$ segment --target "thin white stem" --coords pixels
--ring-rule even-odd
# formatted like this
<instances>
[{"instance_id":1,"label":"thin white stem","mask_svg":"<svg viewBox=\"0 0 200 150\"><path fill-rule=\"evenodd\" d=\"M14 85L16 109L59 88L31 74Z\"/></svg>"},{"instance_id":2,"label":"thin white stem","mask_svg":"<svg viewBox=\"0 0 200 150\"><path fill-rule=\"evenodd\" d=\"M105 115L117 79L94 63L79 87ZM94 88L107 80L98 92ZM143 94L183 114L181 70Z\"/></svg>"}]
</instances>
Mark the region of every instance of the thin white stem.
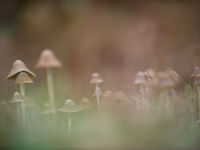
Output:
<instances>
[{"instance_id":1,"label":"thin white stem","mask_svg":"<svg viewBox=\"0 0 200 150\"><path fill-rule=\"evenodd\" d=\"M101 107L100 98L100 89L97 83L95 86L95 91L97 102L97 107L98 111L99 111Z\"/></svg>"},{"instance_id":2,"label":"thin white stem","mask_svg":"<svg viewBox=\"0 0 200 150\"><path fill-rule=\"evenodd\" d=\"M72 118L71 115L68 115L68 124L67 131L69 135L71 131Z\"/></svg>"},{"instance_id":3,"label":"thin white stem","mask_svg":"<svg viewBox=\"0 0 200 150\"><path fill-rule=\"evenodd\" d=\"M21 113L22 117L20 118L22 119L22 123L25 127L26 123L26 117L25 104L24 99L21 103ZM23 99L25 96L25 84L20 84L20 92Z\"/></svg>"},{"instance_id":4,"label":"thin white stem","mask_svg":"<svg viewBox=\"0 0 200 150\"><path fill-rule=\"evenodd\" d=\"M21 123L21 115L20 108L20 104L17 104L16 107L17 115L18 123Z\"/></svg>"},{"instance_id":5,"label":"thin white stem","mask_svg":"<svg viewBox=\"0 0 200 150\"><path fill-rule=\"evenodd\" d=\"M47 71L47 80L48 90L50 105L53 112L53 117L54 121L56 117L55 103L54 100L55 102L54 98L55 100L54 91L53 78L51 69L48 68Z\"/></svg>"}]
</instances>

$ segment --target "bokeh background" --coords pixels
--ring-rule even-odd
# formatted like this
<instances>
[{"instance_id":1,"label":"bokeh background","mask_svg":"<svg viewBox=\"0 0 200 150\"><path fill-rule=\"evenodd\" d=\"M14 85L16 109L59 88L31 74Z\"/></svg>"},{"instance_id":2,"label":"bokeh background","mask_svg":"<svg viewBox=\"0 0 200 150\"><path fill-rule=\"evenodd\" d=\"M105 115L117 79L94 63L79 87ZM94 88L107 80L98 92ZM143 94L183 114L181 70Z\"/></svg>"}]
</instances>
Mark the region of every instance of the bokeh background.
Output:
<instances>
[{"instance_id":1,"label":"bokeh background","mask_svg":"<svg viewBox=\"0 0 200 150\"><path fill-rule=\"evenodd\" d=\"M34 86L39 90L41 87L39 83L45 82L45 72L35 69L35 64L42 50L48 48L52 49L57 56L63 63L63 70L55 70L57 91L61 96L78 95L83 96L88 94L89 81L91 73L95 72L99 72L105 80L104 85L107 89L122 90L131 91L133 87L133 82L135 75L138 71L153 68L156 70L164 70L168 67L174 68L184 79L188 80L188 76L194 66L200 63L200 2L196 0L104 0L0 0L0 87L0 94L7 100L14 90L13 83L5 80L6 76L9 71L14 60L19 59L23 60L31 70L33 70L37 75Z\"/></svg>"}]
</instances>

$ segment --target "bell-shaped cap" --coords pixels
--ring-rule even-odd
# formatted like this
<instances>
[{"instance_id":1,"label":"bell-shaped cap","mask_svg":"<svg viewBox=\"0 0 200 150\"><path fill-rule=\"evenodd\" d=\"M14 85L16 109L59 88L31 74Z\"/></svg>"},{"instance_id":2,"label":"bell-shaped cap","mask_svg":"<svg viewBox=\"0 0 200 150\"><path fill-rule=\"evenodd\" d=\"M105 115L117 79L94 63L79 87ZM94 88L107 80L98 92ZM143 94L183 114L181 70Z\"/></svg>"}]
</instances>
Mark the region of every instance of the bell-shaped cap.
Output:
<instances>
[{"instance_id":1,"label":"bell-shaped cap","mask_svg":"<svg viewBox=\"0 0 200 150\"><path fill-rule=\"evenodd\" d=\"M103 82L103 80L98 73L93 73L91 77L90 84L98 84Z\"/></svg>"},{"instance_id":2,"label":"bell-shaped cap","mask_svg":"<svg viewBox=\"0 0 200 150\"><path fill-rule=\"evenodd\" d=\"M16 92L13 94L12 101L11 99L10 103L19 103L24 102L24 101L21 95L19 94L21 93Z\"/></svg>"},{"instance_id":3,"label":"bell-shaped cap","mask_svg":"<svg viewBox=\"0 0 200 150\"><path fill-rule=\"evenodd\" d=\"M191 75L190 76L198 78L200 77L200 67L199 66L195 66Z\"/></svg>"},{"instance_id":4,"label":"bell-shaped cap","mask_svg":"<svg viewBox=\"0 0 200 150\"><path fill-rule=\"evenodd\" d=\"M82 108L76 105L73 100L69 99L67 99L64 104L62 108L61 108L57 110L61 112L72 113L82 111Z\"/></svg>"},{"instance_id":5,"label":"bell-shaped cap","mask_svg":"<svg viewBox=\"0 0 200 150\"><path fill-rule=\"evenodd\" d=\"M33 81L30 77L28 73L24 72L19 72L21 73L18 73L16 77L15 84L20 84L29 83L33 83Z\"/></svg>"},{"instance_id":6,"label":"bell-shaped cap","mask_svg":"<svg viewBox=\"0 0 200 150\"><path fill-rule=\"evenodd\" d=\"M30 77L34 77L36 75L32 72L31 72L21 60L16 60L13 64L13 65L10 72L9 73L7 77L7 79L16 79L16 75L21 72L25 72L29 74Z\"/></svg>"},{"instance_id":7,"label":"bell-shaped cap","mask_svg":"<svg viewBox=\"0 0 200 150\"><path fill-rule=\"evenodd\" d=\"M90 109L92 107L91 102L88 98L83 98L82 100L81 98L80 106L84 109Z\"/></svg>"},{"instance_id":8,"label":"bell-shaped cap","mask_svg":"<svg viewBox=\"0 0 200 150\"><path fill-rule=\"evenodd\" d=\"M59 61L51 50L47 49L45 49L41 54L38 61L36 65L36 68L58 68L62 67L62 65L60 61Z\"/></svg>"},{"instance_id":9,"label":"bell-shaped cap","mask_svg":"<svg viewBox=\"0 0 200 150\"><path fill-rule=\"evenodd\" d=\"M159 72L158 75L159 81L159 85L160 87L165 88L174 87L175 85L175 84L171 78L170 77L168 73L166 72Z\"/></svg>"},{"instance_id":10,"label":"bell-shaped cap","mask_svg":"<svg viewBox=\"0 0 200 150\"><path fill-rule=\"evenodd\" d=\"M173 70L170 68L168 68L167 71L170 77L176 86L180 81L180 77L178 73L174 70Z\"/></svg>"},{"instance_id":11,"label":"bell-shaped cap","mask_svg":"<svg viewBox=\"0 0 200 150\"><path fill-rule=\"evenodd\" d=\"M151 80L152 82L152 79L150 75L146 72L138 72L136 76L136 78L134 83L140 85L144 85L150 82Z\"/></svg>"}]
</instances>

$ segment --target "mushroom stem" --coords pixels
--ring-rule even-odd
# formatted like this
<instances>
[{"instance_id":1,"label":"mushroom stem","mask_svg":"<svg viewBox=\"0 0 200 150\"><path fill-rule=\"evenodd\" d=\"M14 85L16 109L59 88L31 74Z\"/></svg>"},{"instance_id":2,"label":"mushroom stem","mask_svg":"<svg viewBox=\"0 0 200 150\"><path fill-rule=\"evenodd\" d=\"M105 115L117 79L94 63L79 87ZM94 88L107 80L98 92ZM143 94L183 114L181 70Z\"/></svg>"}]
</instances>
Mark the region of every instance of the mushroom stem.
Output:
<instances>
[{"instance_id":1,"label":"mushroom stem","mask_svg":"<svg viewBox=\"0 0 200 150\"><path fill-rule=\"evenodd\" d=\"M97 102L97 108L99 112L101 106L100 99L100 95L99 91L100 93L100 89L98 85L97 83L95 86L95 90Z\"/></svg>"},{"instance_id":2,"label":"mushroom stem","mask_svg":"<svg viewBox=\"0 0 200 150\"><path fill-rule=\"evenodd\" d=\"M53 118L55 121L56 115L55 113L56 113L55 109L54 98L54 92L53 79L52 72L50 68L48 68L47 71L47 77L48 91L50 103L51 108L53 112Z\"/></svg>"},{"instance_id":3,"label":"mushroom stem","mask_svg":"<svg viewBox=\"0 0 200 150\"><path fill-rule=\"evenodd\" d=\"M189 112L189 99L191 88L190 84L187 84L187 86L185 96L185 119L187 120L189 116L188 114Z\"/></svg>"},{"instance_id":4,"label":"mushroom stem","mask_svg":"<svg viewBox=\"0 0 200 150\"><path fill-rule=\"evenodd\" d=\"M22 121L22 123L25 127L26 121L26 116L25 112L26 114L25 109L25 105L24 101L22 102L21 103L21 111L22 119L21 117ZM25 84L20 84L20 92L22 97L24 98L25 96Z\"/></svg>"},{"instance_id":5,"label":"mushroom stem","mask_svg":"<svg viewBox=\"0 0 200 150\"><path fill-rule=\"evenodd\" d=\"M198 113L198 117L199 117L200 117L200 86L198 84L197 86L198 98L197 109ZM200 119L200 118L198 118L198 121Z\"/></svg>"},{"instance_id":6,"label":"mushroom stem","mask_svg":"<svg viewBox=\"0 0 200 150\"><path fill-rule=\"evenodd\" d=\"M16 107L17 115L17 119L19 120L17 120L20 125L21 119L20 113L21 115L20 108L20 104L17 104Z\"/></svg>"},{"instance_id":7,"label":"mushroom stem","mask_svg":"<svg viewBox=\"0 0 200 150\"><path fill-rule=\"evenodd\" d=\"M72 118L71 115L68 115L68 125L67 132L70 133L71 131Z\"/></svg>"}]
</instances>

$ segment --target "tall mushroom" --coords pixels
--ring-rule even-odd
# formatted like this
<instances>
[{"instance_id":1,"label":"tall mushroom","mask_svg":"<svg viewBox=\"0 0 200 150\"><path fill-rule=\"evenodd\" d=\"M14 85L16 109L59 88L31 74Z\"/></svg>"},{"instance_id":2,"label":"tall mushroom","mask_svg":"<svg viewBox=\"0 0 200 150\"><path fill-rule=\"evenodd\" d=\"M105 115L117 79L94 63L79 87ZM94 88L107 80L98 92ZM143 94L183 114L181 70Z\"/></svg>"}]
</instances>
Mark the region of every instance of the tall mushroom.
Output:
<instances>
[{"instance_id":1,"label":"tall mushroom","mask_svg":"<svg viewBox=\"0 0 200 150\"><path fill-rule=\"evenodd\" d=\"M67 99L64 104L60 109L57 110L64 113L68 113L68 130L67 130L69 134L71 131L72 118L71 114L73 113L82 111L82 108L76 105L73 100L69 99Z\"/></svg>"},{"instance_id":2,"label":"tall mushroom","mask_svg":"<svg viewBox=\"0 0 200 150\"><path fill-rule=\"evenodd\" d=\"M91 77L90 84L94 84L95 86L95 91L94 96L95 94L97 102L97 106L98 110L100 110L101 104L100 100L100 96L102 93L101 92L101 88L100 90L99 84L103 82L103 80L98 73L93 73Z\"/></svg>"},{"instance_id":3,"label":"tall mushroom","mask_svg":"<svg viewBox=\"0 0 200 150\"><path fill-rule=\"evenodd\" d=\"M49 99L53 115L54 120L55 119L55 115L56 111L55 106L55 102L54 87L52 71L52 68L58 68L62 67L62 65L60 61L59 61L51 50L47 49L45 49L41 54L38 61L36 65L36 68L42 68L46 69L47 75L47 81L48 89Z\"/></svg>"},{"instance_id":4,"label":"tall mushroom","mask_svg":"<svg viewBox=\"0 0 200 150\"><path fill-rule=\"evenodd\" d=\"M36 75L32 72L31 72L21 60L16 60L13 64L13 65L10 72L9 73L7 77L7 80L15 80L15 84L19 84L20 88L20 92L22 97L24 98L25 96L25 84L29 83L33 83L32 79L30 78L35 76ZM21 104L22 118L22 122L24 126L26 123L26 118L25 105L24 100Z\"/></svg>"}]
</instances>

